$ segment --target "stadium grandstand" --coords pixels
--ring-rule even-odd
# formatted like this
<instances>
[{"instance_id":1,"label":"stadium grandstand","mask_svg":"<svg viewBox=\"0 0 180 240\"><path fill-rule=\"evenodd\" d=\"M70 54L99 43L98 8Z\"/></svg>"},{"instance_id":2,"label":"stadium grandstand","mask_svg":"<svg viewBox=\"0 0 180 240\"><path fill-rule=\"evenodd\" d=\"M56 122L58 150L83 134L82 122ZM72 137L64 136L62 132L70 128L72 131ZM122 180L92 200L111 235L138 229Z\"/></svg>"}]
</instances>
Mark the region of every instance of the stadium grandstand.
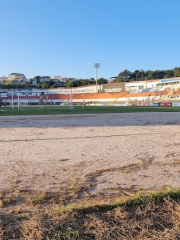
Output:
<instances>
[{"instance_id":1,"label":"stadium grandstand","mask_svg":"<svg viewBox=\"0 0 180 240\"><path fill-rule=\"evenodd\" d=\"M155 103L166 102L174 102L180 104L180 78L176 78L172 79L168 79L134 82L112 83L98 85L97 90L95 85L72 88L39 89L0 89L0 95L3 101L8 105L51 105L72 105L80 105L85 103L87 105L110 105L114 106L143 105Z\"/></svg>"}]
</instances>

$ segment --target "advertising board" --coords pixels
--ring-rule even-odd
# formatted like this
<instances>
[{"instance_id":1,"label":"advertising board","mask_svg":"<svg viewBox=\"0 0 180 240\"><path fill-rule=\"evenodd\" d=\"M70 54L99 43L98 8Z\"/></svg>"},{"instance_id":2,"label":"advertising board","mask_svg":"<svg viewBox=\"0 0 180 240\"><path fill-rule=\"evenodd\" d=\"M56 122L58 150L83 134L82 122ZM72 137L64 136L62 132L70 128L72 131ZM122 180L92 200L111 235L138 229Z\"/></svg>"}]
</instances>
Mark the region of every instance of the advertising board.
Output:
<instances>
[{"instance_id":1,"label":"advertising board","mask_svg":"<svg viewBox=\"0 0 180 240\"><path fill-rule=\"evenodd\" d=\"M173 102L172 105L174 107L180 107L180 102Z\"/></svg>"},{"instance_id":2,"label":"advertising board","mask_svg":"<svg viewBox=\"0 0 180 240\"><path fill-rule=\"evenodd\" d=\"M6 97L7 97L7 93L0 93L0 97L3 97L1 98Z\"/></svg>"},{"instance_id":3,"label":"advertising board","mask_svg":"<svg viewBox=\"0 0 180 240\"><path fill-rule=\"evenodd\" d=\"M111 83L107 84L102 84L102 92L118 92L125 91L125 83Z\"/></svg>"},{"instance_id":4,"label":"advertising board","mask_svg":"<svg viewBox=\"0 0 180 240\"><path fill-rule=\"evenodd\" d=\"M162 107L172 107L172 102L161 102L160 105Z\"/></svg>"},{"instance_id":5,"label":"advertising board","mask_svg":"<svg viewBox=\"0 0 180 240\"><path fill-rule=\"evenodd\" d=\"M149 103L147 102L143 102L138 104L140 105L138 106L149 106Z\"/></svg>"},{"instance_id":6,"label":"advertising board","mask_svg":"<svg viewBox=\"0 0 180 240\"><path fill-rule=\"evenodd\" d=\"M128 104L126 103L120 103L118 104L114 104L114 106L128 106Z\"/></svg>"},{"instance_id":7,"label":"advertising board","mask_svg":"<svg viewBox=\"0 0 180 240\"><path fill-rule=\"evenodd\" d=\"M159 106L159 103L149 103L149 106L155 106L153 107L158 106Z\"/></svg>"}]
</instances>

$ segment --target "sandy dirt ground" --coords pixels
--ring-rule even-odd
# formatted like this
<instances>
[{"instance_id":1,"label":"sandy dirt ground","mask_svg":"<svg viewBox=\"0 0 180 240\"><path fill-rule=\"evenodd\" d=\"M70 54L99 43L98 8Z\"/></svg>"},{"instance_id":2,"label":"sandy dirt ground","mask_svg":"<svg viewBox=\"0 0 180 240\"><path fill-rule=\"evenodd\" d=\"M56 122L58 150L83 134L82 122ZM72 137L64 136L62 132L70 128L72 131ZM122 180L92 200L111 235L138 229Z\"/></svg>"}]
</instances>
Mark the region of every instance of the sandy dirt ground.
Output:
<instances>
[{"instance_id":1,"label":"sandy dirt ground","mask_svg":"<svg viewBox=\"0 0 180 240\"><path fill-rule=\"evenodd\" d=\"M166 186L176 187L180 187L180 113L129 113L125 114L65 115L43 116L30 116L0 117L0 192L9 189L13 183L17 189L22 189L44 191L57 191L62 187L68 187L71 182L75 181L83 183L92 182L92 186L89 190L90 194L95 194L107 191L114 188L125 189L144 189L151 190L160 189Z\"/></svg>"}]
</instances>

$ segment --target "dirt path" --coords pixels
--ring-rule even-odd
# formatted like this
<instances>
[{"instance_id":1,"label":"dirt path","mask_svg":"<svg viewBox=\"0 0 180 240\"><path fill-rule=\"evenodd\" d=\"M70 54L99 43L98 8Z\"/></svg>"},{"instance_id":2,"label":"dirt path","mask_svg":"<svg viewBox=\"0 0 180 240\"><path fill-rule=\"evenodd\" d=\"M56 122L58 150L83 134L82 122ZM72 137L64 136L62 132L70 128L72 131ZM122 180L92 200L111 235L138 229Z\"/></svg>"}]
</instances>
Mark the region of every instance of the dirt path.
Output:
<instances>
[{"instance_id":1,"label":"dirt path","mask_svg":"<svg viewBox=\"0 0 180 240\"><path fill-rule=\"evenodd\" d=\"M160 189L165 186L180 187L180 113L130 113L126 114L77 115L35 116L0 117L0 192L10 188L13 183L17 189L56 191L63 186L68 187L71 183L77 182L86 184L90 182L92 183L88 190L92 194L109 191L114 188L125 189Z\"/></svg>"}]
</instances>

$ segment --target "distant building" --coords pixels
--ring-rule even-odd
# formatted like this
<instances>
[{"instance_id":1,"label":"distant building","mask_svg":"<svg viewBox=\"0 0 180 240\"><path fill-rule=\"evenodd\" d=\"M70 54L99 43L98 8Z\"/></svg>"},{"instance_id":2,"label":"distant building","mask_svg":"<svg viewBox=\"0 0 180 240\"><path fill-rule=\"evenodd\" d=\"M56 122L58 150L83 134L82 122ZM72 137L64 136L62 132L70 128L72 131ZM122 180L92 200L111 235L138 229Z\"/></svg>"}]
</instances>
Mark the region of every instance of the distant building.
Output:
<instances>
[{"instance_id":1,"label":"distant building","mask_svg":"<svg viewBox=\"0 0 180 240\"><path fill-rule=\"evenodd\" d=\"M37 79L33 79L32 84L33 85L37 85L38 84L38 80Z\"/></svg>"},{"instance_id":2,"label":"distant building","mask_svg":"<svg viewBox=\"0 0 180 240\"><path fill-rule=\"evenodd\" d=\"M78 80L78 78L71 78L65 77L61 79L61 81L66 82L72 82Z\"/></svg>"},{"instance_id":3,"label":"distant building","mask_svg":"<svg viewBox=\"0 0 180 240\"><path fill-rule=\"evenodd\" d=\"M54 76L53 79L58 79L60 82L62 79L62 77L60 76Z\"/></svg>"},{"instance_id":4,"label":"distant building","mask_svg":"<svg viewBox=\"0 0 180 240\"><path fill-rule=\"evenodd\" d=\"M39 78L39 82L41 83L44 82L50 82L51 79L50 76L43 76Z\"/></svg>"},{"instance_id":5,"label":"distant building","mask_svg":"<svg viewBox=\"0 0 180 240\"><path fill-rule=\"evenodd\" d=\"M60 87L65 87L65 82L58 80L60 79L53 79L55 78L51 79L51 82L55 85L53 86Z\"/></svg>"},{"instance_id":6,"label":"distant building","mask_svg":"<svg viewBox=\"0 0 180 240\"><path fill-rule=\"evenodd\" d=\"M25 76L24 74L20 73L11 73L10 75L9 73L8 80L11 84L21 84L28 83L29 82Z\"/></svg>"},{"instance_id":7,"label":"distant building","mask_svg":"<svg viewBox=\"0 0 180 240\"><path fill-rule=\"evenodd\" d=\"M0 77L0 84L8 83L9 81L8 82L8 77L4 76Z\"/></svg>"}]
</instances>

